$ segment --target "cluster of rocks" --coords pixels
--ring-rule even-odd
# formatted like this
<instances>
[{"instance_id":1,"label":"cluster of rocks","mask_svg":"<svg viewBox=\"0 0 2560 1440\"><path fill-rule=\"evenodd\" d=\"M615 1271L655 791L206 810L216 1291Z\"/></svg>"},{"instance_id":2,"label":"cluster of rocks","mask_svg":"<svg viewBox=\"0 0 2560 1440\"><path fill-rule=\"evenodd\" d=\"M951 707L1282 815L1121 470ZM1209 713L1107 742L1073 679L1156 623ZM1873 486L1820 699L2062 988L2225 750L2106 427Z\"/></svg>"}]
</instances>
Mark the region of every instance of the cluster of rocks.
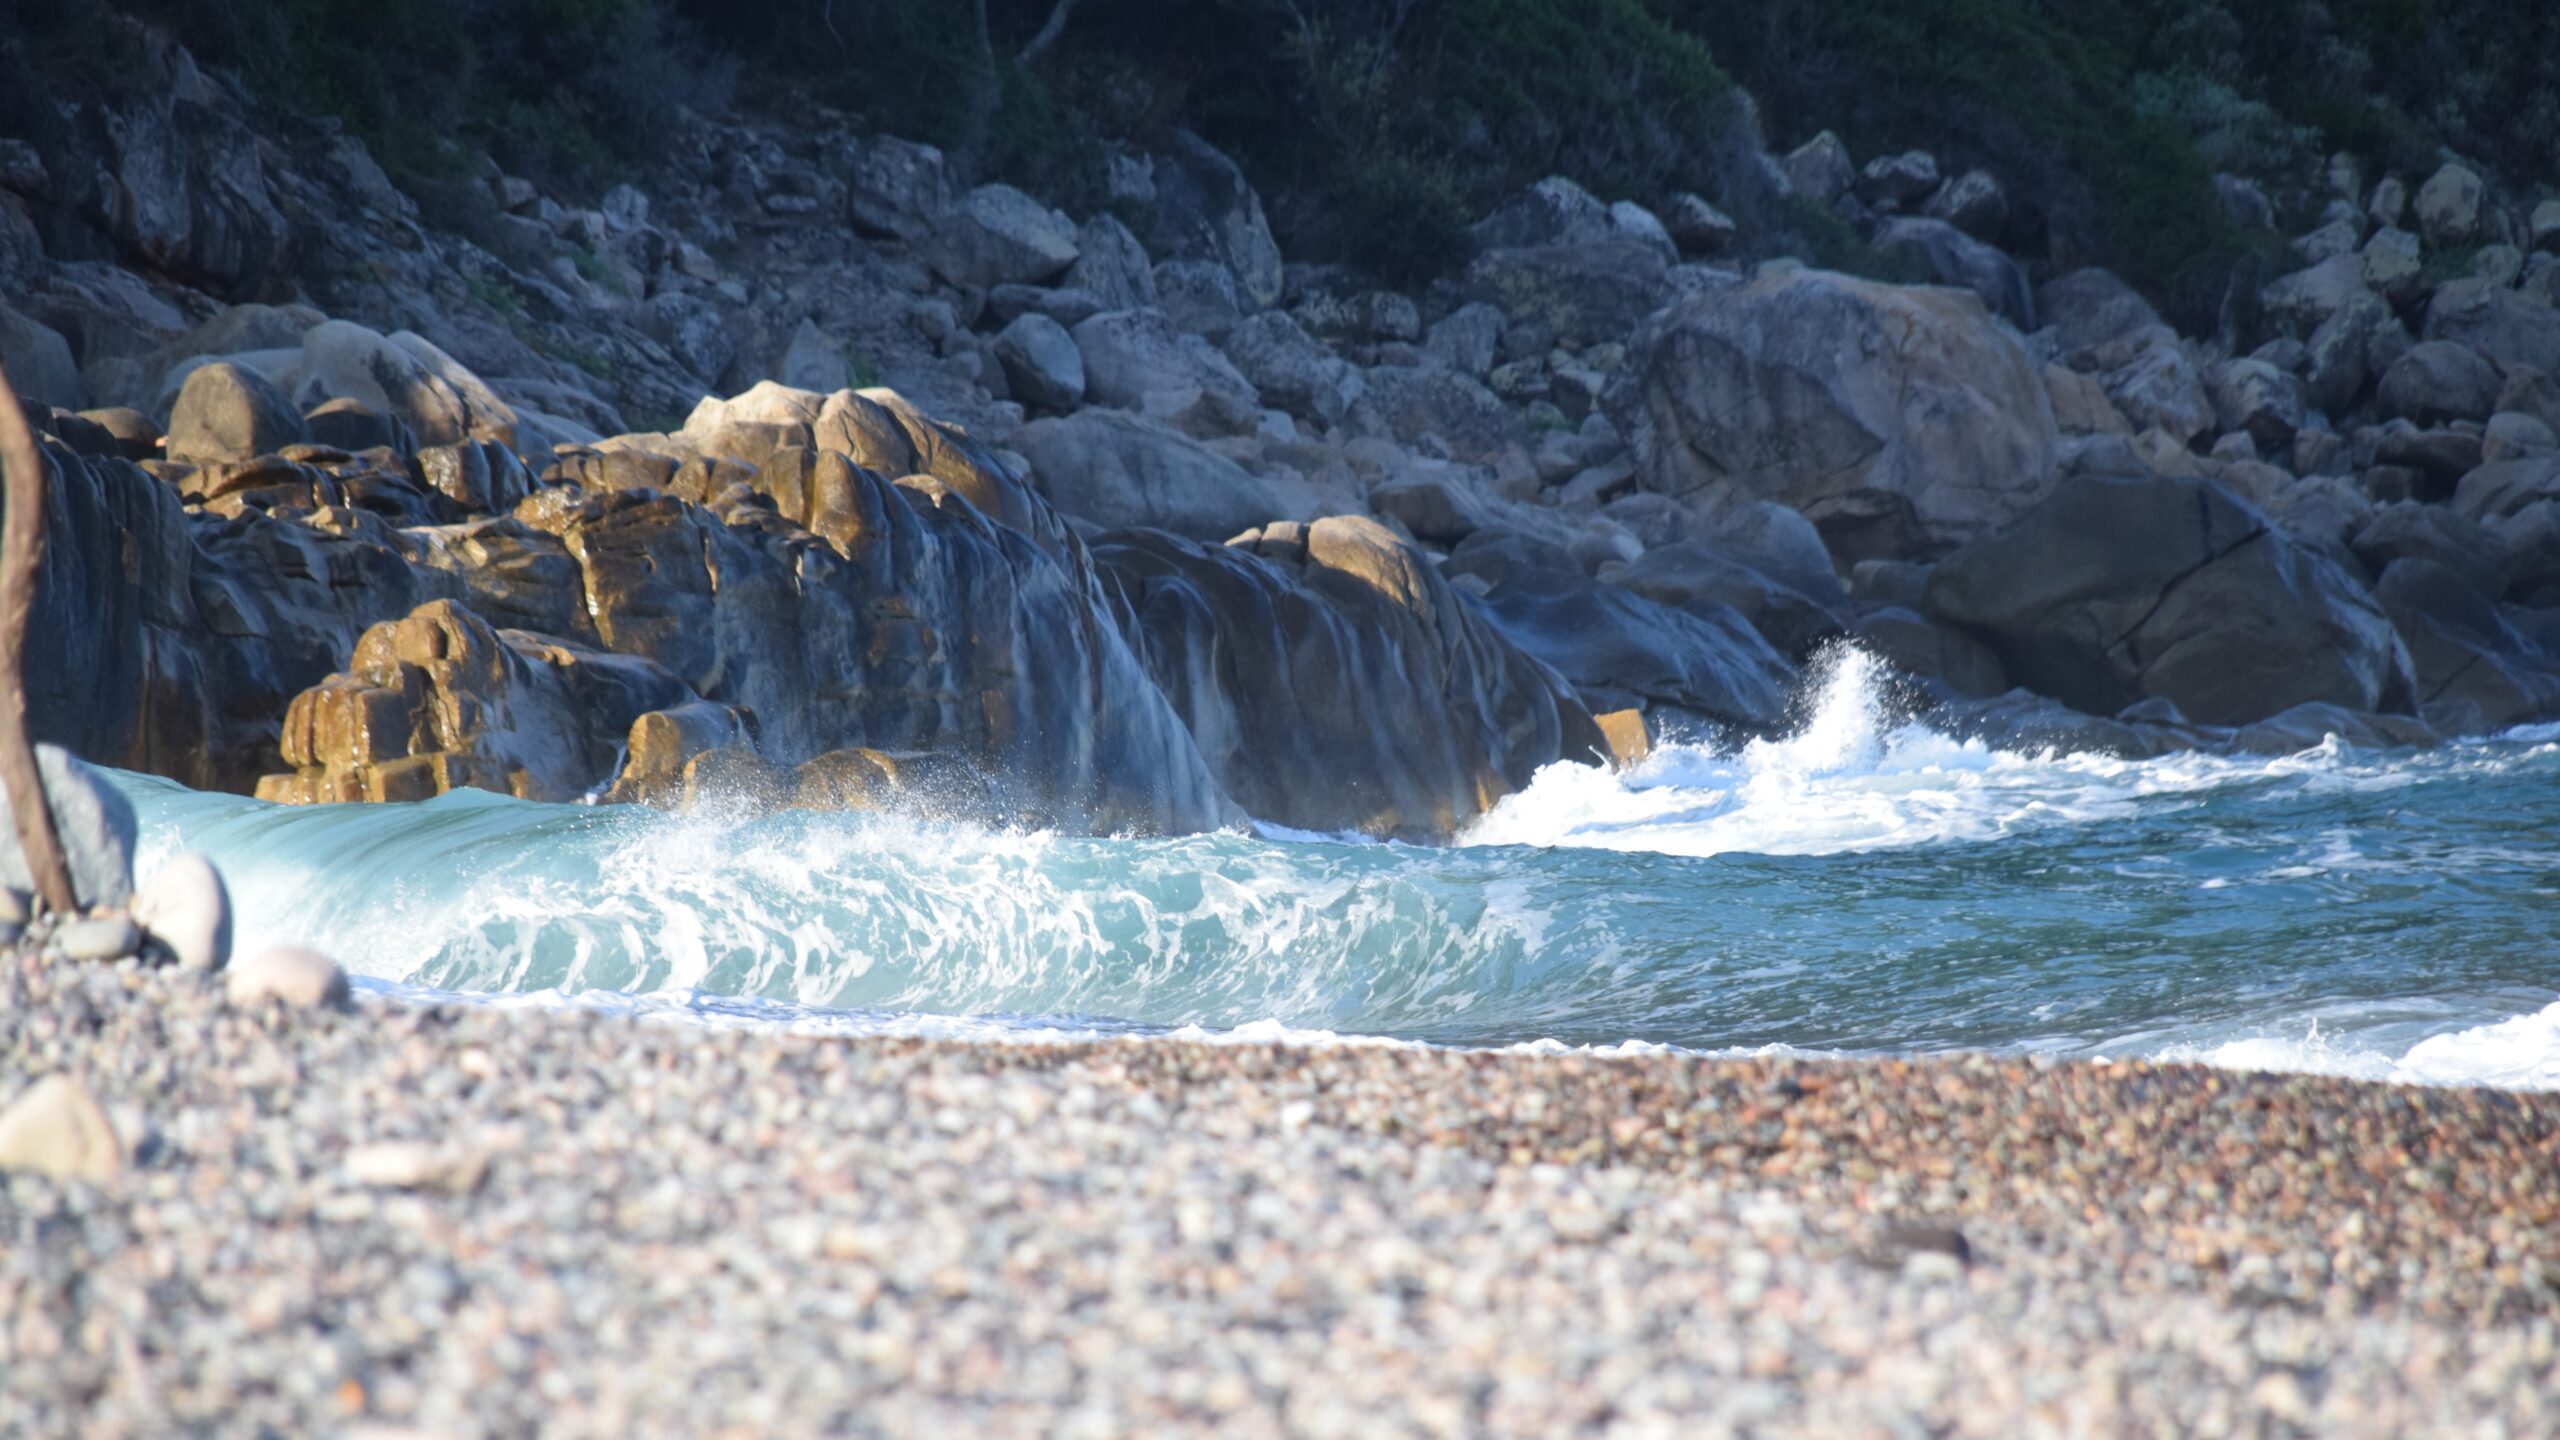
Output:
<instances>
[{"instance_id":1,"label":"cluster of rocks","mask_svg":"<svg viewBox=\"0 0 2560 1440\"><path fill-rule=\"evenodd\" d=\"M235 1005L275 1001L302 1008L345 1003L350 989L336 962L300 946L273 946L233 959L233 918L228 888L211 860L194 852L176 852L138 887L132 868L138 829L131 804L79 758L54 745L37 746L37 765L78 909L57 913L38 904L38 887L13 825L0 834L0 954L35 956L40 962L136 962L222 976L225 995ZM78 1140L82 1129L53 1122L78 1111L76 1093L47 1091L46 1110L0 1114L0 1168L29 1163L29 1145Z\"/></svg>"},{"instance_id":2,"label":"cluster of rocks","mask_svg":"<svg viewBox=\"0 0 2560 1440\"><path fill-rule=\"evenodd\" d=\"M1534 185L1480 221L1464 270L1413 294L1282 257L1252 186L1195 135L1112 158L1108 206L1079 220L1005 184L970 185L941 152L815 110L791 125L695 116L665 173L576 208L492 167L446 186L431 223L344 138L260 136L225 83L162 47L163 96L125 97L0 165L0 357L47 408L59 519L37 639L38 730L100 760L284 800L409 798L469 785L538 798L916 806L1051 824L1177 830L1256 816L1316 828L1443 835L1552 760L1630 754L1647 724L1761 732L1781 725L1802 664L1843 637L1886 657L1956 729L2116 748L2419 740L2560 715L2560 313L2550 305L2560 220L2506 204L2459 165L2410 187L2332 166L2337 202L2226 336L2187 339L2104 270L2042 278L1998 249L2010 209L1998 179L1915 152L1857 163L1832 135L1760 160L1754 183L1821 205L1941 283L1892 285L1750 255L1759 240L1695 193L1608 204L1561 176ZM226 122L181 135L169 94Z\"/></svg>"}]
</instances>

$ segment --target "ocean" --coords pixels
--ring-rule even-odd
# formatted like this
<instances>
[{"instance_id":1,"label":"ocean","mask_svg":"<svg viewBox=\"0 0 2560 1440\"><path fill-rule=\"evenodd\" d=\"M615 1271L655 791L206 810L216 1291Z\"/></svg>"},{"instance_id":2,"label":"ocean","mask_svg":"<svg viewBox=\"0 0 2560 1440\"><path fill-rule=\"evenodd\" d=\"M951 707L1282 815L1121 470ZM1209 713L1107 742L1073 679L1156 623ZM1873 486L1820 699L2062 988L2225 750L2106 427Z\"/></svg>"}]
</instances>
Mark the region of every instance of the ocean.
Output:
<instances>
[{"instance_id":1,"label":"ocean","mask_svg":"<svg viewBox=\"0 0 2560 1440\"><path fill-rule=\"evenodd\" d=\"M2182 1060L2420 1083L2560 1088L2560 725L2421 751L2324 746L2282 758L2009 753L1894 717L1870 662L1850 651L1807 688L1793 736L1732 746L1671 743L1628 772L1552 766L1449 846L1426 847L1263 829L1172 838L1095 838L800 811L751 818L529 803L471 791L413 805L280 807L119 773L143 823L140 874L180 847L207 852L231 884L243 946L305 942L340 958L374 999L596 1007L691 1023L1013 1040L1118 1034L1363 1043L1857 1055L2002 1054Z\"/></svg>"}]
</instances>

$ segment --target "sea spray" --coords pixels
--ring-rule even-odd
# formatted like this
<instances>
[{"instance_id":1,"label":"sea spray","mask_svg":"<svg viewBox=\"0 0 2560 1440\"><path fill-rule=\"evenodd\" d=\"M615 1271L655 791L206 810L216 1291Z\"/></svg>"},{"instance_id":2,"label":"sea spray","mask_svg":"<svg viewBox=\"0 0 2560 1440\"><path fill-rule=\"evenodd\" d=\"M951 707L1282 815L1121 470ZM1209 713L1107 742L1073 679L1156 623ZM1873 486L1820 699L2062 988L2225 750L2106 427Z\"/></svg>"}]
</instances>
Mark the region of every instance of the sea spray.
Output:
<instances>
[{"instance_id":1,"label":"sea spray","mask_svg":"<svg viewBox=\"0 0 2560 1440\"><path fill-rule=\"evenodd\" d=\"M1477 1045L1669 1045L1703 1051L1910 1053L1964 1048L2182 1058L2505 1085L2560 1085L2560 1021L2548 935L2560 896L2560 730L2420 752L2365 753L2334 743L2282 759L2015 754L1896 720L1865 657L1848 650L1820 669L1793 734L1727 749L1671 743L1628 774L1554 766L1450 847L1426 848L1261 832L1140 840L987 830L805 811L732 821L623 807L546 806L468 792L414 805L278 807L121 776L145 823L143 870L179 847L213 854L240 900L245 945L306 940L339 955L382 990L441 996L539 996L704 1020L945 1034L1157 1033L1181 1027Z\"/></svg>"}]
</instances>

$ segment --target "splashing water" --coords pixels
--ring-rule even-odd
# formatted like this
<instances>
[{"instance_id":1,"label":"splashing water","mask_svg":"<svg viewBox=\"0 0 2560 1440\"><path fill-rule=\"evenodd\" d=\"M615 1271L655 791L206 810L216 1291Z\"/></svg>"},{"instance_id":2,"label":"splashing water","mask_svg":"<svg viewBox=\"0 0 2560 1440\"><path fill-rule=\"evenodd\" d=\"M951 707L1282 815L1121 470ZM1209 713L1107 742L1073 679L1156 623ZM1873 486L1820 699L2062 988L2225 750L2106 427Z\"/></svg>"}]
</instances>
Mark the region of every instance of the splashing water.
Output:
<instances>
[{"instance_id":1,"label":"splashing water","mask_svg":"<svg viewBox=\"0 0 2560 1440\"><path fill-rule=\"evenodd\" d=\"M233 884L246 946L292 938L340 954L380 992L594 1005L697 1022L996 1036L1159 1032L1353 1036L1474 1045L1669 1045L1709 1051L1930 1052L1961 1048L2183 1059L2412 1081L2560 1089L2560 726L2426 752L2360 752L2333 742L2284 759L2014 754L1887 720L1873 661L1845 650L1818 669L1797 733L1728 750L1669 744L1629 773L1551 766L1447 849L1354 843L1277 832L1134 841L938 827L875 817L791 813L736 822L613 807L545 806L468 792L417 805L283 808L121 776L145 823L143 869L181 846L210 853Z\"/></svg>"}]
</instances>

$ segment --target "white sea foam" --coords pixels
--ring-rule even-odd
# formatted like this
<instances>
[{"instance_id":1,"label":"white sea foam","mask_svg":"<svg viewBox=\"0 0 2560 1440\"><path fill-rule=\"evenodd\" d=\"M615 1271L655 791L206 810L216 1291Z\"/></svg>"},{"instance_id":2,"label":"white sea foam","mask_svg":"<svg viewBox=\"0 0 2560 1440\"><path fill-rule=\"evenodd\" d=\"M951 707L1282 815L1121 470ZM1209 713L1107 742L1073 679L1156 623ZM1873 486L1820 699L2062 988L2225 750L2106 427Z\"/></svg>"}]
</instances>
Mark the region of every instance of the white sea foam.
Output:
<instances>
[{"instance_id":1,"label":"white sea foam","mask_svg":"<svg viewBox=\"0 0 2560 1440\"><path fill-rule=\"evenodd\" d=\"M1784 739L1752 741L1731 753L1693 744L1669 744L1623 775L1571 763L1543 768L1525 790L1503 800L1463 837L1472 845L1580 846L1699 857L1731 853L1810 855L1994 839L2020 830L2120 816L2149 799L2335 765L2340 754L2334 745L2275 760L2184 754L2137 762L2097 754L2015 753L1944 735L1918 724L1888 725L1877 663L1859 650L1843 649L1833 656L1802 728Z\"/></svg>"},{"instance_id":2,"label":"white sea foam","mask_svg":"<svg viewBox=\"0 0 2560 1440\"><path fill-rule=\"evenodd\" d=\"M2228 1069L2320 1074L2372 1081L2437 1086L2472 1086L2518 1090L2560 1090L2560 1000L2539 1010L2494 1022L2445 1030L2409 1042L2403 1026L2382 1025L2362 1030L2333 1022L2326 1030L2316 1016L2304 1025L2258 1027L2253 1033L2215 1040L2185 1040L2156 1047L2147 1057L2160 1061L2201 1063Z\"/></svg>"}]
</instances>

